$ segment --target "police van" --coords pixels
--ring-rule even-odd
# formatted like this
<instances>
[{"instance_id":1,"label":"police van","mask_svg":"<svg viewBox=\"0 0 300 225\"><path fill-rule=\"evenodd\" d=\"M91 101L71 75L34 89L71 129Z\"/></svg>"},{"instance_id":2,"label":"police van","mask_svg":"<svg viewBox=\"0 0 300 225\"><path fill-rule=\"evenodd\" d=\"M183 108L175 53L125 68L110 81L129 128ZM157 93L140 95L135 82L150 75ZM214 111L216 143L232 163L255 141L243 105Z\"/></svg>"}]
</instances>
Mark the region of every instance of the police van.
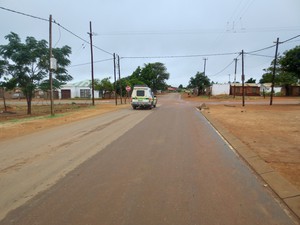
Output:
<instances>
[{"instance_id":1,"label":"police van","mask_svg":"<svg viewBox=\"0 0 300 225\"><path fill-rule=\"evenodd\" d=\"M155 95L154 97L152 90L148 86L144 85L135 85L132 91L131 98L131 105L133 109L140 108L146 108L151 109L154 107L156 107L157 99Z\"/></svg>"}]
</instances>

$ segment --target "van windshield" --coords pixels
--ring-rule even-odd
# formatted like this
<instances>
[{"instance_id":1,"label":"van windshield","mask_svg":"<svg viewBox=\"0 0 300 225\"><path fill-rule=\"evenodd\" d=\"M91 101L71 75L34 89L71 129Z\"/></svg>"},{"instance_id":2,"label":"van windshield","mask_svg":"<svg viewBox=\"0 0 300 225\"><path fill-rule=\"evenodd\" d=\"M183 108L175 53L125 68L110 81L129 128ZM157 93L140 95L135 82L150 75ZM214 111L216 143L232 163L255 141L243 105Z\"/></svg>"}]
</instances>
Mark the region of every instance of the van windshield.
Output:
<instances>
[{"instance_id":1,"label":"van windshield","mask_svg":"<svg viewBox=\"0 0 300 225\"><path fill-rule=\"evenodd\" d=\"M139 96L144 96L144 90L137 90L136 95Z\"/></svg>"}]
</instances>

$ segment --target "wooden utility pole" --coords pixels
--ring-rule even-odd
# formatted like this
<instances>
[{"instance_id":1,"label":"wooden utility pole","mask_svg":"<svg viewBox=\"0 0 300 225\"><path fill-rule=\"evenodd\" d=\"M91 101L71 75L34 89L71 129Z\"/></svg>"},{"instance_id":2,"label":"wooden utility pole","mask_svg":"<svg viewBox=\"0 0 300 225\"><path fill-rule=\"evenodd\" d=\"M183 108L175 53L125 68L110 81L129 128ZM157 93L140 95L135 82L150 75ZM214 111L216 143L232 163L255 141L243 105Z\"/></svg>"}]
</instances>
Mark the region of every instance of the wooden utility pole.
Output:
<instances>
[{"instance_id":1,"label":"wooden utility pole","mask_svg":"<svg viewBox=\"0 0 300 225\"><path fill-rule=\"evenodd\" d=\"M53 86L52 69L51 63L52 55L52 15L50 15L49 20L49 75L50 91L50 102L51 112L51 116L54 116L54 110L53 93Z\"/></svg>"},{"instance_id":2,"label":"wooden utility pole","mask_svg":"<svg viewBox=\"0 0 300 225\"><path fill-rule=\"evenodd\" d=\"M271 90L270 101L270 105L274 104L273 103L274 86L275 78L276 70L277 62L278 48L279 42L279 38L277 38L276 45L275 55L274 64L272 78Z\"/></svg>"},{"instance_id":3,"label":"wooden utility pole","mask_svg":"<svg viewBox=\"0 0 300 225\"><path fill-rule=\"evenodd\" d=\"M205 77L206 69L206 61L209 59L207 58L202 59L204 60L204 75Z\"/></svg>"},{"instance_id":4,"label":"wooden utility pole","mask_svg":"<svg viewBox=\"0 0 300 225\"><path fill-rule=\"evenodd\" d=\"M245 79L244 68L244 50L242 50L242 105L245 106L245 88L244 83Z\"/></svg>"},{"instance_id":5,"label":"wooden utility pole","mask_svg":"<svg viewBox=\"0 0 300 225\"><path fill-rule=\"evenodd\" d=\"M93 107L95 105L94 94L94 70L93 55L93 48L92 35L93 37L92 28L92 23L90 20L90 32L88 33L90 37L90 41L91 57L91 73L92 85L91 83L92 89L92 103Z\"/></svg>"},{"instance_id":6,"label":"wooden utility pole","mask_svg":"<svg viewBox=\"0 0 300 225\"><path fill-rule=\"evenodd\" d=\"M120 64L120 58L118 54L117 58L118 56L118 71L119 79L120 85L119 83L120 91L120 96L121 104L123 104L122 101L122 86L121 79Z\"/></svg>"},{"instance_id":7,"label":"wooden utility pole","mask_svg":"<svg viewBox=\"0 0 300 225\"><path fill-rule=\"evenodd\" d=\"M233 90L234 97L235 99L236 89L236 85L235 87L236 83L236 79L237 65L237 60L239 59L235 58L234 61L235 59L235 66L234 79L234 92Z\"/></svg>"},{"instance_id":8,"label":"wooden utility pole","mask_svg":"<svg viewBox=\"0 0 300 225\"><path fill-rule=\"evenodd\" d=\"M116 55L114 52L113 56L114 70L114 83L115 97L115 103L117 106L117 92L116 77Z\"/></svg>"}]
</instances>

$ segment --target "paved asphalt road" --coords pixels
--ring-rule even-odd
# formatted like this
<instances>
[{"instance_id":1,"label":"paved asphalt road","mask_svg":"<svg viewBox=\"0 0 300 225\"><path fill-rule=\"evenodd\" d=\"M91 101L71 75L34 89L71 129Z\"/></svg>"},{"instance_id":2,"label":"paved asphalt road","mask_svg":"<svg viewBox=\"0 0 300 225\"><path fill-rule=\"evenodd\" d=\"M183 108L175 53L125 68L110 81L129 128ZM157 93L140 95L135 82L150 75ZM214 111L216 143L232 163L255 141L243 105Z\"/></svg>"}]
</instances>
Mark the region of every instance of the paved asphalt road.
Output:
<instances>
[{"instance_id":1,"label":"paved asphalt road","mask_svg":"<svg viewBox=\"0 0 300 225\"><path fill-rule=\"evenodd\" d=\"M152 110L138 110L138 112L128 109L126 113L148 114L144 119L108 145L101 151L69 173L52 187L36 196L17 209L10 212L0 223L4 225L14 224L31 225L167 225L232 225L237 224L250 225L259 224L266 225L285 224L283 225L296 224L288 215L286 211L275 198L272 193L236 154L226 145L201 114L190 104L180 100L178 95L172 94L160 98L158 107ZM95 130L85 135L94 135L99 131ZM81 147L86 144L80 143Z\"/></svg>"}]
</instances>

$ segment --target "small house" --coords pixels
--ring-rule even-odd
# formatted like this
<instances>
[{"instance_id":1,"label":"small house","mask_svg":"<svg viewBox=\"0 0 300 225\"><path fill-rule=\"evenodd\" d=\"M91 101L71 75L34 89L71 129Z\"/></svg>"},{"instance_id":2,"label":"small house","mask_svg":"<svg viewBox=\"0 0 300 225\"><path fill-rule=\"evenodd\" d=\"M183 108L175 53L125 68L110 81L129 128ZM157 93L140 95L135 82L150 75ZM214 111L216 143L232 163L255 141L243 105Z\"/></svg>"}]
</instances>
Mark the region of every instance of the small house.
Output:
<instances>
[{"instance_id":1,"label":"small house","mask_svg":"<svg viewBox=\"0 0 300 225\"><path fill-rule=\"evenodd\" d=\"M91 98L92 96L91 80L85 80L85 81L75 82L77 83L72 83L64 85L60 88L60 99L80 98ZM99 97L99 91L95 91L94 89L94 97L97 98Z\"/></svg>"},{"instance_id":2,"label":"small house","mask_svg":"<svg viewBox=\"0 0 300 225\"><path fill-rule=\"evenodd\" d=\"M252 83L244 83L244 92L245 96L260 96L260 86L258 84ZM231 83L230 88L230 95L234 95L241 96L243 95L243 85L240 83Z\"/></svg>"}]
</instances>

